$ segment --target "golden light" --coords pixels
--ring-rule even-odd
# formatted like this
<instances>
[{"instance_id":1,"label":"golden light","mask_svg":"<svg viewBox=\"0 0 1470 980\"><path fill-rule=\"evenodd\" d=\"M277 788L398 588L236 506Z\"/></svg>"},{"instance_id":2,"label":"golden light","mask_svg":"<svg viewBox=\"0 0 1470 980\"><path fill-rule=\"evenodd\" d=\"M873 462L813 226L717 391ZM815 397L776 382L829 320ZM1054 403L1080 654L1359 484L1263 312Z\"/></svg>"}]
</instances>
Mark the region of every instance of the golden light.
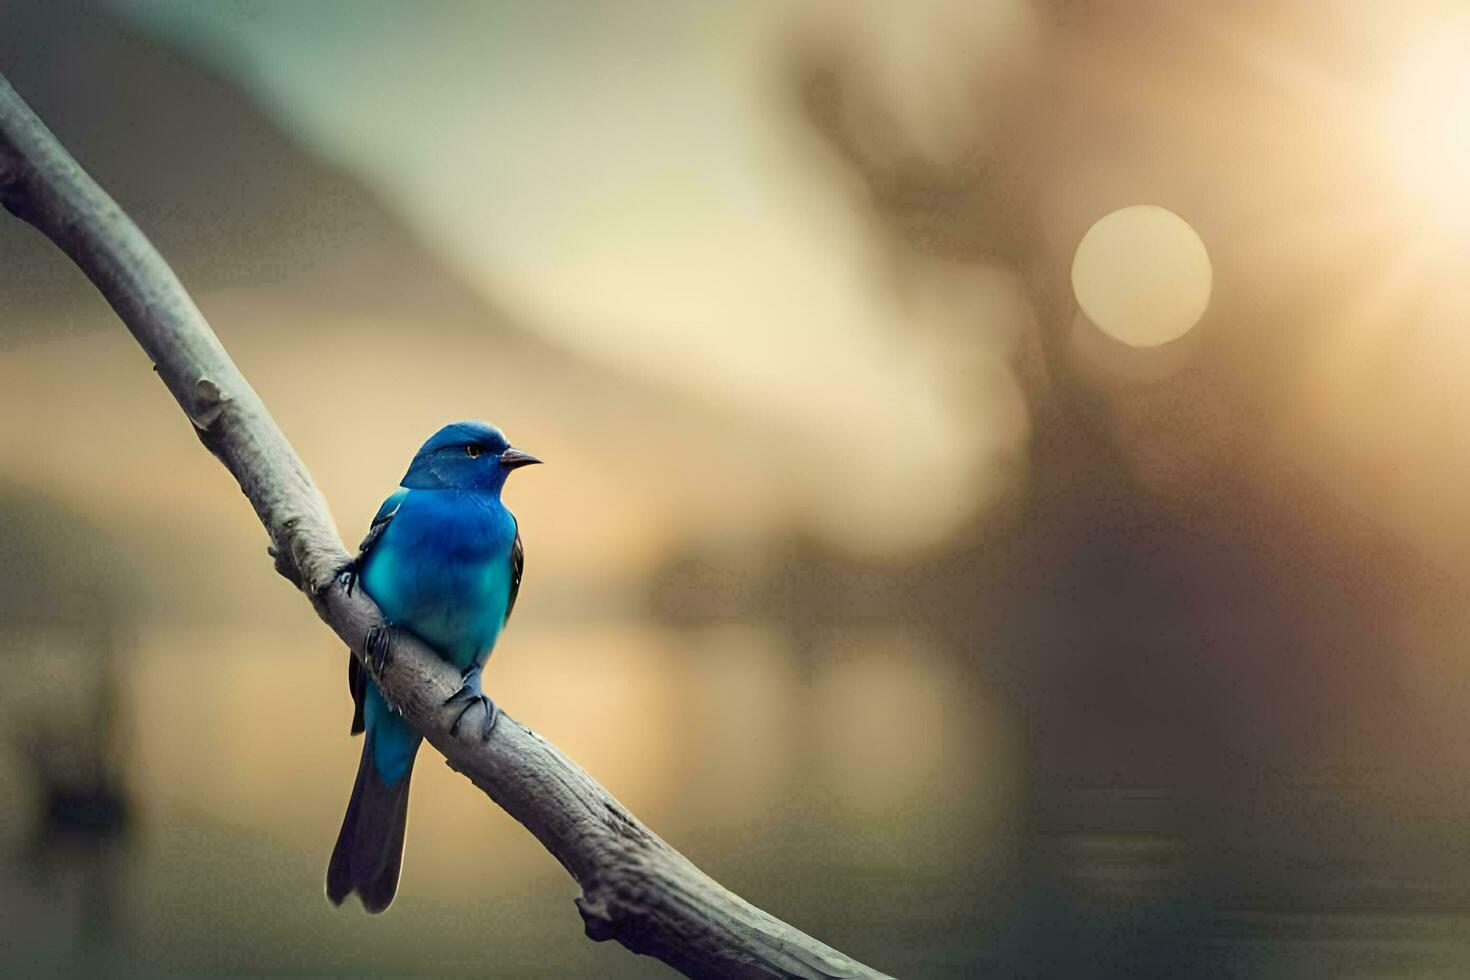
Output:
<instances>
[{"instance_id":1,"label":"golden light","mask_svg":"<svg viewBox=\"0 0 1470 980\"><path fill-rule=\"evenodd\" d=\"M1389 159L1403 180L1408 193L1426 207L1426 212L1454 229L1470 234L1470 56L1470 26L1439 32L1407 50L1386 91L1382 108Z\"/></svg>"},{"instance_id":2,"label":"golden light","mask_svg":"<svg viewBox=\"0 0 1470 980\"><path fill-rule=\"evenodd\" d=\"M1079 242L1070 275L1078 304L1089 320L1110 337L1134 347L1154 347L1180 338L1197 324L1208 306L1213 280L1212 266L1203 241L1188 223L1168 209L1151 205L1137 205L1115 210L1095 223Z\"/></svg>"}]
</instances>

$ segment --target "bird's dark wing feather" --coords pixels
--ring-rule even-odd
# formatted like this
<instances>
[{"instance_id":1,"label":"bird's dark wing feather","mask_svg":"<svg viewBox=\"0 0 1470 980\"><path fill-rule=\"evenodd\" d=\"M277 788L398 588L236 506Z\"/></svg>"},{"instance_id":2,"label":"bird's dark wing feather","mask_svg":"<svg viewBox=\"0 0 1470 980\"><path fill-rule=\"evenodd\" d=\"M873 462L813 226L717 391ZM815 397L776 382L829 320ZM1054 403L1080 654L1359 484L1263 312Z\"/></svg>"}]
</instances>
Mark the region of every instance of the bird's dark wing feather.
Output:
<instances>
[{"instance_id":1,"label":"bird's dark wing feather","mask_svg":"<svg viewBox=\"0 0 1470 980\"><path fill-rule=\"evenodd\" d=\"M380 507L359 547L359 553L352 560L344 571L347 576L349 592L358 578L365 560L382 535L397 512L408 490L400 489L386 499ZM357 658L349 653L349 669L348 673L349 689L354 701L354 712L350 733L356 735L364 730L363 708L367 676Z\"/></svg>"},{"instance_id":2,"label":"bird's dark wing feather","mask_svg":"<svg viewBox=\"0 0 1470 980\"><path fill-rule=\"evenodd\" d=\"M348 674L349 688L354 704L354 711L349 734L354 736L364 731L365 727L364 709L367 675L358 659L349 650L349 670Z\"/></svg>"},{"instance_id":3,"label":"bird's dark wing feather","mask_svg":"<svg viewBox=\"0 0 1470 980\"><path fill-rule=\"evenodd\" d=\"M354 562L360 563L372 549L398 511L404 498L407 494L407 490L399 490L385 499L371 523L369 530L359 546L359 553Z\"/></svg>"},{"instance_id":4,"label":"bird's dark wing feather","mask_svg":"<svg viewBox=\"0 0 1470 980\"><path fill-rule=\"evenodd\" d=\"M517 599L523 573L524 563L524 550L517 523L517 529L510 556L511 566L511 580L505 617L505 623L509 620Z\"/></svg>"}]
</instances>

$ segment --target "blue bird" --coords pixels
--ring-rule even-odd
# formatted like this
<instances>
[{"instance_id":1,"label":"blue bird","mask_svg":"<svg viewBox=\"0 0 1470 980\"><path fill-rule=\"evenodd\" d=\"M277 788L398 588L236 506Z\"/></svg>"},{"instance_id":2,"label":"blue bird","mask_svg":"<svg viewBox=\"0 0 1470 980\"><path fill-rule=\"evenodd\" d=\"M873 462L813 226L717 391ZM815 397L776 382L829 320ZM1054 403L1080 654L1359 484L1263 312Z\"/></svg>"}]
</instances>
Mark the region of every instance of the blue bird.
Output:
<instances>
[{"instance_id":1,"label":"blue bird","mask_svg":"<svg viewBox=\"0 0 1470 980\"><path fill-rule=\"evenodd\" d=\"M357 581L380 608L390 628L409 631L462 672L463 686L445 703L462 705L451 733L477 704L484 710L480 736L488 741L499 711L481 689L481 670L514 606L522 575L524 556L516 519L501 501L501 491L511 470L541 461L510 446L500 429L481 421L463 421L444 426L419 449L397 491L383 502L356 556L343 571L348 590ZM366 733L353 791L328 868L327 895L337 905L355 890L370 913L385 910L395 896L401 866L411 771L422 738L391 708L356 658L351 657L348 680L355 705L351 734ZM380 632L369 638L369 651L380 671L388 649L387 636Z\"/></svg>"}]
</instances>

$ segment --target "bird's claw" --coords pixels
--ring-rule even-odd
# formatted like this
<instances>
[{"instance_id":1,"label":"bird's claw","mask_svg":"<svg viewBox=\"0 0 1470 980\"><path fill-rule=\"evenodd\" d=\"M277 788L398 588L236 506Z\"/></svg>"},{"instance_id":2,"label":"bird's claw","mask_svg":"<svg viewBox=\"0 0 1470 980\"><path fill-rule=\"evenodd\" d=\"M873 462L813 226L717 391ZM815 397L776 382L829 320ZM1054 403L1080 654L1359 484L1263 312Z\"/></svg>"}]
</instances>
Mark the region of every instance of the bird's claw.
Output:
<instances>
[{"instance_id":1,"label":"bird's claw","mask_svg":"<svg viewBox=\"0 0 1470 980\"><path fill-rule=\"evenodd\" d=\"M356 558L344 564L338 571L336 576L337 580L343 587L347 596L351 596L359 578L359 572Z\"/></svg>"},{"instance_id":2,"label":"bird's claw","mask_svg":"<svg viewBox=\"0 0 1470 980\"><path fill-rule=\"evenodd\" d=\"M500 708L485 694L475 694L461 690L445 702L446 706L462 703L463 705L451 726L450 731L451 736L457 736L464 717L477 702L484 707L484 718L481 725L480 735L482 742L488 742L500 715Z\"/></svg>"},{"instance_id":3,"label":"bird's claw","mask_svg":"<svg viewBox=\"0 0 1470 980\"><path fill-rule=\"evenodd\" d=\"M500 716L500 709L480 688L478 671L472 670L465 673L463 686L443 702L445 707L462 705L450 729L451 736L457 736L462 721L471 708L478 704L482 705L485 713L480 732L481 740L487 742Z\"/></svg>"},{"instance_id":4,"label":"bird's claw","mask_svg":"<svg viewBox=\"0 0 1470 980\"><path fill-rule=\"evenodd\" d=\"M375 674L380 675L389 663L394 629L391 624L379 624L369 628L364 643L364 652L371 662Z\"/></svg>"}]
</instances>

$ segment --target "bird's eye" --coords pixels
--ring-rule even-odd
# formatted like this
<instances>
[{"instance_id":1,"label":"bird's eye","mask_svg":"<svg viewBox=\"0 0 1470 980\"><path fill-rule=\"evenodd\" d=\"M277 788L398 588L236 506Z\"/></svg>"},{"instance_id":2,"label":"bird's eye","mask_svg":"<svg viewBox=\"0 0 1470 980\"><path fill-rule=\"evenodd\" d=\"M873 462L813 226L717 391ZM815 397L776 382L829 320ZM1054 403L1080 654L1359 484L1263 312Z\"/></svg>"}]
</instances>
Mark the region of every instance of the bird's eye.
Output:
<instances>
[{"instance_id":1,"label":"bird's eye","mask_svg":"<svg viewBox=\"0 0 1470 980\"><path fill-rule=\"evenodd\" d=\"M472 458L477 458L481 453L480 448L474 444L468 444L465 448L466 455Z\"/></svg>"}]
</instances>

